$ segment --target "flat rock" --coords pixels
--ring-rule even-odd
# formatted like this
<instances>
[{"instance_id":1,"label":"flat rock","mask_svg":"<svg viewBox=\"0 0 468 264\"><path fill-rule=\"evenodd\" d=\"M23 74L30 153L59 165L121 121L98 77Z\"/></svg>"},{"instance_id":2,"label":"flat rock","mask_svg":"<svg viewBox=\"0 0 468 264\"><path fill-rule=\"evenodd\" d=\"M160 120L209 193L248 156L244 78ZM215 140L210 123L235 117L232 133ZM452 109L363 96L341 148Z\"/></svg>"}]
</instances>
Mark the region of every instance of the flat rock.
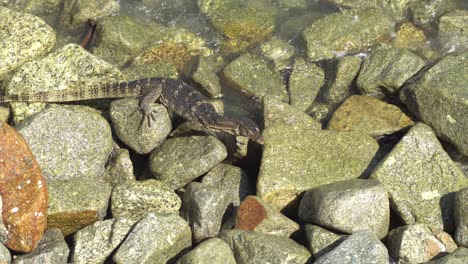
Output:
<instances>
[{"instance_id":1,"label":"flat rock","mask_svg":"<svg viewBox=\"0 0 468 264\"><path fill-rule=\"evenodd\" d=\"M455 196L454 213L454 218L456 230L455 231L454 238L459 246L468 247L468 188L463 188L457 192Z\"/></svg>"},{"instance_id":2,"label":"flat rock","mask_svg":"<svg viewBox=\"0 0 468 264\"><path fill-rule=\"evenodd\" d=\"M356 56L346 56L338 59L338 62L336 68L336 74L335 79L332 85L325 90L323 95L325 99L329 102L333 104L337 104L342 102L351 92L351 87L354 81L360 70L362 61L360 57Z\"/></svg>"},{"instance_id":3,"label":"flat rock","mask_svg":"<svg viewBox=\"0 0 468 264\"><path fill-rule=\"evenodd\" d=\"M164 142L157 150L153 151L150 157L150 169L157 179L167 183L171 188L176 189L184 186L191 181L207 172L213 167L227 157L227 151L225 146L219 140L212 136L192 136L190 137L182 137L169 139Z\"/></svg>"},{"instance_id":4,"label":"flat rock","mask_svg":"<svg viewBox=\"0 0 468 264\"><path fill-rule=\"evenodd\" d=\"M305 129L301 127L282 125L277 125L264 130L263 134L265 142L262 160L257 185L258 196L278 210L282 210L289 205L298 204L299 195L304 191L321 185L341 180L357 178L365 171L378 149L378 145L372 137L359 132L339 132Z\"/></svg>"},{"instance_id":5,"label":"flat rock","mask_svg":"<svg viewBox=\"0 0 468 264\"><path fill-rule=\"evenodd\" d=\"M391 151L379 164L373 172L370 177L383 183L389 192L393 208L401 217L405 223L410 224L417 222L426 224L440 229L449 230L453 229L453 219L452 215L453 205L453 195L448 195L468 185L467 180L458 166L452 161L439 142L430 127L422 123L418 123L410 129Z\"/></svg>"},{"instance_id":6,"label":"flat rock","mask_svg":"<svg viewBox=\"0 0 468 264\"><path fill-rule=\"evenodd\" d=\"M211 238L202 242L195 248L177 260L176 264L203 264L207 263L218 264L235 264L237 263L230 248L226 242L219 238Z\"/></svg>"},{"instance_id":7,"label":"flat rock","mask_svg":"<svg viewBox=\"0 0 468 264\"><path fill-rule=\"evenodd\" d=\"M375 138L393 133L400 130L409 127L415 123L396 106L382 101L374 97L370 96L353 95L347 99L334 113L327 126L327 129L339 131L360 131L368 134Z\"/></svg>"},{"instance_id":8,"label":"flat rock","mask_svg":"<svg viewBox=\"0 0 468 264\"><path fill-rule=\"evenodd\" d=\"M305 60L301 58L297 58L293 66L292 72L289 79L289 88L290 104L304 112L309 109L317 96L322 86L325 82L325 74L323 69L311 62Z\"/></svg>"},{"instance_id":9,"label":"flat rock","mask_svg":"<svg viewBox=\"0 0 468 264\"><path fill-rule=\"evenodd\" d=\"M319 226L309 224L305 224L304 230L306 238L308 242L309 250L312 254L315 259L316 259L330 251L337 246L341 242L346 239L346 236L337 234L323 228Z\"/></svg>"}]
</instances>

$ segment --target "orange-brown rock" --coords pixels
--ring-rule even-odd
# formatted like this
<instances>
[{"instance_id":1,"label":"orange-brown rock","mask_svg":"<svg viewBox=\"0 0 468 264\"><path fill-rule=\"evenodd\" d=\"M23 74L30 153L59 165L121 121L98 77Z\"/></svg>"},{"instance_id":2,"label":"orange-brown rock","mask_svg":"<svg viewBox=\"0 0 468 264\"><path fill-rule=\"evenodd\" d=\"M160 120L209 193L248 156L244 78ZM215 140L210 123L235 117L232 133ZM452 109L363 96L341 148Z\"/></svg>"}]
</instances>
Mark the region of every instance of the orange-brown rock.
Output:
<instances>
[{"instance_id":1,"label":"orange-brown rock","mask_svg":"<svg viewBox=\"0 0 468 264\"><path fill-rule=\"evenodd\" d=\"M29 252L33 250L43 235L46 225L48 201L48 191L44 177L36 160L23 137L19 134L11 127L5 123L0 123L0 193L2 200L2 218L5 229L1 231L6 235L2 238L4 245L13 250L21 252Z\"/></svg>"}]
</instances>

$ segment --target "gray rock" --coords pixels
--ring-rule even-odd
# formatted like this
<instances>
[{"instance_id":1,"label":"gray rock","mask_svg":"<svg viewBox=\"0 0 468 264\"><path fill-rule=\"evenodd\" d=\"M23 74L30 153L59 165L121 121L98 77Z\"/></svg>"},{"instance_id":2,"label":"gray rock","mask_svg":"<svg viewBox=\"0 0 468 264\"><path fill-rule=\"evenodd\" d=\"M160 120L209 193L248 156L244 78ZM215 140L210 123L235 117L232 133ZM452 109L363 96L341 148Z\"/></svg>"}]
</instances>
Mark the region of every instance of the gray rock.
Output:
<instances>
[{"instance_id":1,"label":"gray rock","mask_svg":"<svg viewBox=\"0 0 468 264\"><path fill-rule=\"evenodd\" d=\"M402 218L405 223L410 224L420 222L439 229L452 230L453 226L452 212L453 208L453 197L451 193L468 186L467 180L460 169L450 158L444 150L431 129L426 124L419 123L412 127L385 158L379 164L370 177L378 180L383 183L389 192L393 208Z\"/></svg>"},{"instance_id":2,"label":"gray rock","mask_svg":"<svg viewBox=\"0 0 468 264\"><path fill-rule=\"evenodd\" d=\"M54 30L39 18L30 14L17 12L0 6L0 23L2 27L0 34L2 37L2 45L0 45L0 57L2 58L0 62L0 80L3 80L11 72L19 66L29 60L37 58L45 54L51 50L55 44L56 38Z\"/></svg>"},{"instance_id":3,"label":"gray rock","mask_svg":"<svg viewBox=\"0 0 468 264\"><path fill-rule=\"evenodd\" d=\"M291 239L279 236L239 230L234 229L221 232L219 237L225 241L230 247L233 252L238 264L246 264L269 263L275 264L284 263L291 264L295 263L306 264L310 257L308 250Z\"/></svg>"},{"instance_id":4,"label":"gray rock","mask_svg":"<svg viewBox=\"0 0 468 264\"><path fill-rule=\"evenodd\" d=\"M343 263L344 264L389 264L389 257L388 252L385 246L375 235L375 234L369 231L359 231L354 233L341 243L334 249L316 260L314 263L321 264Z\"/></svg>"},{"instance_id":5,"label":"gray rock","mask_svg":"<svg viewBox=\"0 0 468 264\"><path fill-rule=\"evenodd\" d=\"M63 7L60 21L60 25L69 27L71 29L76 29L83 26L89 19L96 21L108 16L117 15L120 9L119 1L111 0L63 0Z\"/></svg>"},{"instance_id":6,"label":"gray rock","mask_svg":"<svg viewBox=\"0 0 468 264\"><path fill-rule=\"evenodd\" d=\"M291 63L291 59L295 54L295 50L294 46L283 40L275 36L274 36L265 42L260 45L261 53L263 57L268 59L274 63L276 71L280 71L289 68Z\"/></svg>"},{"instance_id":7,"label":"gray rock","mask_svg":"<svg viewBox=\"0 0 468 264\"><path fill-rule=\"evenodd\" d=\"M59 105L50 107L18 124L17 129L27 141L40 166L47 180L63 180L79 178L85 178L89 179L98 178L104 171L107 159L112 149L112 136L110 126L97 110L83 106L74 106Z\"/></svg>"},{"instance_id":8,"label":"gray rock","mask_svg":"<svg viewBox=\"0 0 468 264\"><path fill-rule=\"evenodd\" d=\"M43 237L35 249L35 250L30 253L22 255L15 256L12 262L14 264L35 264L39 263L44 264L66 264L68 259L69 249L60 230L55 228L49 229L45 233Z\"/></svg>"},{"instance_id":9,"label":"gray rock","mask_svg":"<svg viewBox=\"0 0 468 264\"><path fill-rule=\"evenodd\" d=\"M457 192L455 196L454 215L454 219L456 228L454 238L459 246L468 247L468 188L463 188Z\"/></svg>"},{"instance_id":10,"label":"gray rock","mask_svg":"<svg viewBox=\"0 0 468 264\"><path fill-rule=\"evenodd\" d=\"M427 0L425 1L412 1L408 6L408 11L410 16L415 24L422 28L426 30L432 30L436 28L436 24L440 16L451 11L455 10L457 5L455 0Z\"/></svg>"},{"instance_id":11,"label":"gray rock","mask_svg":"<svg viewBox=\"0 0 468 264\"><path fill-rule=\"evenodd\" d=\"M120 246L112 259L118 264L163 264L191 246L191 232L187 223L180 217L174 214L166 214L150 213L138 223Z\"/></svg>"},{"instance_id":12,"label":"gray rock","mask_svg":"<svg viewBox=\"0 0 468 264\"><path fill-rule=\"evenodd\" d=\"M306 224L304 230L308 243L310 252L312 253L313 257L317 259L333 249L340 243L346 239L346 236L336 234L332 232L318 226L309 224Z\"/></svg>"},{"instance_id":13,"label":"gray rock","mask_svg":"<svg viewBox=\"0 0 468 264\"><path fill-rule=\"evenodd\" d=\"M49 207L47 227L50 228L55 227L60 229L65 236L71 234L84 227L104 218L106 214L111 192L111 187L106 183L100 180L76 179L71 180L62 181L56 180L47 182L49 191Z\"/></svg>"},{"instance_id":14,"label":"gray rock","mask_svg":"<svg viewBox=\"0 0 468 264\"><path fill-rule=\"evenodd\" d=\"M181 199L166 183L152 179L144 181L129 181L118 186L113 189L111 201L111 209L113 217L124 217L128 218L137 217L144 217L148 212L163 213L177 213L181 206Z\"/></svg>"},{"instance_id":15,"label":"gray rock","mask_svg":"<svg viewBox=\"0 0 468 264\"><path fill-rule=\"evenodd\" d=\"M72 262L75 264L103 263L110 254L119 246L135 223L135 220L131 220L123 218L114 218L103 221L99 221L78 231L74 236L74 248L72 258Z\"/></svg>"},{"instance_id":16,"label":"gray rock","mask_svg":"<svg viewBox=\"0 0 468 264\"><path fill-rule=\"evenodd\" d=\"M184 137L168 139L156 150L150 155L150 169L157 179L167 183L171 188L176 189L184 186L196 178L207 172L213 167L227 157L227 152L226 148L219 140L212 136L193 136L191 137Z\"/></svg>"},{"instance_id":17,"label":"gray rock","mask_svg":"<svg viewBox=\"0 0 468 264\"><path fill-rule=\"evenodd\" d=\"M381 98L388 94L394 93L400 88L402 84L419 71L425 64L424 60L417 55L406 49L395 48L377 47L371 53L368 59L364 61L361 70L357 79L357 86L361 93L366 95L370 95Z\"/></svg>"},{"instance_id":18,"label":"gray rock","mask_svg":"<svg viewBox=\"0 0 468 264\"><path fill-rule=\"evenodd\" d=\"M462 51L468 49L468 32L466 32L465 28L468 23L468 10L455 10L455 11L442 15L439 20L438 27L438 35L439 43L441 43L445 52Z\"/></svg>"},{"instance_id":19,"label":"gray rock","mask_svg":"<svg viewBox=\"0 0 468 264\"><path fill-rule=\"evenodd\" d=\"M362 61L360 57L354 56L344 56L346 57L339 58L336 71L336 76L334 81L332 85L327 89L325 91L323 96L329 103L334 104L338 104L342 102L351 93L350 89L353 82L358 74L359 70L360 70Z\"/></svg>"},{"instance_id":20,"label":"gray rock","mask_svg":"<svg viewBox=\"0 0 468 264\"><path fill-rule=\"evenodd\" d=\"M176 264L203 264L207 263L218 264L235 264L237 263L229 246L224 241L219 238L211 238L200 243L197 247L181 257L181 258L177 260Z\"/></svg>"},{"instance_id":21,"label":"gray rock","mask_svg":"<svg viewBox=\"0 0 468 264\"><path fill-rule=\"evenodd\" d=\"M325 75L323 70L318 66L301 58L297 58L294 64L293 70L289 79L289 92L291 105L292 105L301 110L304 111L308 110L317 96L321 88L325 81Z\"/></svg>"},{"instance_id":22,"label":"gray rock","mask_svg":"<svg viewBox=\"0 0 468 264\"><path fill-rule=\"evenodd\" d=\"M2 244L4 243L0 243L0 263L9 264L10 264L12 259L11 254L8 249Z\"/></svg>"},{"instance_id":23,"label":"gray rock","mask_svg":"<svg viewBox=\"0 0 468 264\"><path fill-rule=\"evenodd\" d=\"M103 177L112 187L125 183L125 182L135 180L135 176L133 173L133 165L130 157L129 150L125 149L118 148L117 144L114 144L114 149L110 154L108 163L106 165L106 170Z\"/></svg>"},{"instance_id":24,"label":"gray rock","mask_svg":"<svg viewBox=\"0 0 468 264\"><path fill-rule=\"evenodd\" d=\"M438 239L429 228L422 224L415 224L404 226L391 230L388 235L387 244L390 255L402 264L409 263L419 263L427 261L439 254L443 252L450 252L454 250L456 246L450 250L444 242Z\"/></svg>"},{"instance_id":25,"label":"gray rock","mask_svg":"<svg viewBox=\"0 0 468 264\"><path fill-rule=\"evenodd\" d=\"M183 196L183 207L180 215L188 222L192 230L193 237L196 243L204 239L216 236L220 230L223 216L228 204L228 200L225 191L217 187L210 186L197 182L192 182L187 187Z\"/></svg>"},{"instance_id":26,"label":"gray rock","mask_svg":"<svg viewBox=\"0 0 468 264\"><path fill-rule=\"evenodd\" d=\"M389 226L390 216L390 206L387 192L382 184L375 180L351 179L320 186L310 190L306 191L300 203L298 216L301 221L318 225L334 230L350 234L359 230L368 230L374 232L379 239L383 239L387 234Z\"/></svg>"},{"instance_id":27,"label":"gray rock","mask_svg":"<svg viewBox=\"0 0 468 264\"><path fill-rule=\"evenodd\" d=\"M288 94L282 82L280 74L268 68L266 63L258 56L252 55L247 53L237 58L226 66L223 71L224 77L232 84L245 93L251 96L260 97L260 98L268 94L274 96L283 101L288 101Z\"/></svg>"},{"instance_id":28,"label":"gray rock","mask_svg":"<svg viewBox=\"0 0 468 264\"><path fill-rule=\"evenodd\" d=\"M284 125L278 125L265 129L263 133L265 142L257 186L258 196L278 210L284 209L288 204L297 206L299 195L304 191L325 184L341 180L357 178L364 172L378 149L378 145L372 137L358 132L334 132L330 131L305 129L301 127Z\"/></svg>"},{"instance_id":29,"label":"gray rock","mask_svg":"<svg viewBox=\"0 0 468 264\"><path fill-rule=\"evenodd\" d=\"M439 136L448 140L457 147L460 152L468 157L468 134L466 130L468 126L468 93L466 86L468 79L467 68L468 70L468 52L457 55L450 55L445 57L431 68L417 81L403 89L401 95L403 100L407 106L413 113L421 118L423 122L431 126L437 134Z\"/></svg>"},{"instance_id":30,"label":"gray rock","mask_svg":"<svg viewBox=\"0 0 468 264\"><path fill-rule=\"evenodd\" d=\"M303 31L302 36L306 42L308 57L312 60L316 60L331 59L348 52L360 52L364 51L371 46L377 43L380 38L389 33L394 29L394 24L393 19L380 8L368 7L370 8L360 8L348 10L338 13L334 13L326 16L315 21Z\"/></svg>"},{"instance_id":31,"label":"gray rock","mask_svg":"<svg viewBox=\"0 0 468 264\"><path fill-rule=\"evenodd\" d=\"M452 253L443 257L433 261L425 262L425 264L465 264L467 259L468 259L468 249L464 247L460 247L457 249Z\"/></svg>"},{"instance_id":32,"label":"gray rock","mask_svg":"<svg viewBox=\"0 0 468 264\"><path fill-rule=\"evenodd\" d=\"M139 109L139 99L125 98L127 99L116 100L112 102L109 110L111 119L112 120L117 137L124 143L139 154L148 154L163 142L172 130L172 124L165 106L156 103L151 105L153 117L150 122Z\"/></svg>"},{"instance_id":33,"label":"gray rock","mask_svg":"<svg viewBox=\"0 0 468 264\"><path fill-rule=\"evenodd\" d=\"M222 97L221 86L219 78L216 74L216 70L209 60L201 56L197 56L185 65L184 72L186 76L190 76L196 83L200 84L201 90L211 98L218 98Z\"/></svg>"}]
</instances>

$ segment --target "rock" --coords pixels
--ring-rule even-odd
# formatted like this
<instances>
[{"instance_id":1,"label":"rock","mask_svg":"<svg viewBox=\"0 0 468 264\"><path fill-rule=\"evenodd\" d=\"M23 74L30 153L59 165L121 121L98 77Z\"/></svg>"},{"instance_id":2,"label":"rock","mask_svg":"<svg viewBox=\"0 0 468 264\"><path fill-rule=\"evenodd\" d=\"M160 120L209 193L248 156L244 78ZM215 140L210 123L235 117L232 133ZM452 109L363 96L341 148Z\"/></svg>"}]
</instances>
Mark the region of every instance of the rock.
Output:
<instances>
[{"instance_id":1,"label":"rock","mask_svg":"<svg viewBox=\"0 0 468 264\"><path fill-rule=\"evenodd\" d=\"M48 108L18 124L17 129L26 139L42 170L47 180L64 180L80 178L94 179L99 177L104 171L108 156L112 149L112 136L110 127L106 120L102 117L100 112L89 107L73 105L59 105Z\"/></svg>"},{"instance_id":2,"label":"rock","mask_svg":"<svg viewBox=\"0 0 468 264\"><path fill-rule=\"evenodd\" d=\"M468 52L457 55L450 55L445 57L423 74L422 78L410 85L404 88L400 94L407 107L425 123L431 126L437 134L439 136L450 141L463 155L468 156L468 133L465 132L468 125L468 93L466 88L468 63Z\"/></svg>"},{"instance_id":3,"label":"rock","mask_svg":"<svg viewBox=\"0 0 468 264\"><path fill-rule=\"evenodd\" d=\"M10 116L10 109L6 107L0 106L0 123L6 123L8 120Z\"/></svg>"},{"instance_id":4,"label":"rock","mask_svg":"<svg viewBox=\"0 0 468 264\"><path fill-rule=\"evenodd\" d=\"M237 210L236 221L236 229L253 231L266 234L279 235L279 236L290 237L299 230L299 225L279 212L257 197L252 195L245 198Z\"/></svg>"},{"instance_id":5,"label":"rock","mask_svg":"<svg viewBox=\"0 0 468 264\"><path fill-rule=\"evenodd\" d=\"M366 96L353 95L346 100L334 113L327 126L327 129L339 131L360 131L368 134L375 138L393 133L413 125L413 121L396 106L382 101L374 97Z\"/></svg>"},{"instance_id":6,"label":"rock","mask_svg":"<svg viewBox=\"0 0 468 264\"><path fill-rule=\"evenodd\" d=\"M322 102L314 102L311 107L307 112L311 117L320 122L324 123L330 118L332 111L332 106L329 104Z\"/></svg>"},{"instance_id":7,"label":"rock","mask_svg":"<svg viewBox=\"0 0 468 264\"><path fill-rule=\"evenodd\" d=\"M390 33L394 27L393 19L380 8L367 7L369 8L360 8L348 10L338 13L334 13L326 16L315 21L302 32L302 36L306 43L308 58L314 61L334 58L349 52L361 52L375 44L386 35Z\"/></svg>"},{"instance_id":8,"label":"rock","mask_svg":"<svg viewBox=\"0 0 468 264\"><path fill-rule=\"evenodd\" d=\"M282 82L280 74L268 68L265 62L258 56L247 53L239 57L230 63L224 68L223 73L227 81L228 81L247 95L260 98L268 94L276 97L282 101L288 101L288 94Z\"/></svg>"},{"instance_id":9,"label":"rock","mask_svg":"<svg viewBox=\"0 0 468 264\"><path fill-rule=\"evenodd\" d=\"M60 22L60 26L65 26L72 30L82 27L90 20L95 21L100 20L105 17L113 16L118 14L120 10L120 5L118 1L110 0L64 0L63 3L63 7Z\"/></svg>"},{"instance_id":10,"label":"rock","mask_svg":"<svg viewBox=\"0 0 468 264\"><path fill-rule=\"evenodd\" d=\"M97 221L102 220L106 214L109 200L111 193L111 187L106 183L100 180L80 179L74 179L62 181L57 180L48 182L50 195L49 210L49 215L47 219L47 228L59 228L65 236L71 234L84 227L92 224Z\"/></svg>"},{"instance_id":11,"label":"rock","mask_svg":"<svg viewBox=\"0 0 468 264\"><path fill-rule=\"evenodd\" d=\"M129 150L121 148L115 149L116 143L114 149L110 154L108 163L106 165L106 170L103 177L113 188L128 181L135 180L135 176L133 173L133 165L130 157Z\"/></svg>"},{"instance_id":12,"label":"rock","mask_svg":"<svg viewBox=\"0 0 468 264\"><path fill-rule=\"evenodd\" d=\"M456 1L452 0L429 0L421 2L417 1L412 1L408 6L408 11L409 15L414 23L418 26L428 31L432 30L436 28L436 24L440 16L456 9Z\"/></svg>"},{"instance_id":13,"label":"rock","mask_svg":"<svg viewBox=\"0 0 468 264\"><path fill-rule=\"evenodd\" d=\"M452 214L453 206L453 197L451 193L468 186L467 180L460 169L450 158L444 150L431 129L426 124L418 123L410 129L391 151L379 164L373 172L370 177L383 183L389 192L393 208L401 217L406 224L412 224L416 222L423 223L439 229L450 230L454 227Z\"/></svg>"},{"instance_id":14,"label":"rock","mask_svg":"<svg viewBox=\"0 0 468 264\"><path fill-rule=\"evenodd\" d=\"M305 224L305 235L307 239L309 247L309 250L312 254L315 259L319 258L336 247L340 243L346 239L346 237L342 235L339 235L318 226L309 224Z\"/></svg>"},{"instance_id":15,"label":"rock","mask_svg":"<svg viewBox=\"0 0 468 264\"><path fill-rule=\"evenodd\" d=\"M55 25L57 17L60 12L62 2L59 0L54 0L46 1L40 0L18 1L10 1L6 0L1 3L5 5L13 10L37 16L44 20L48 25ZM57 36L59 38L61 37Z\"/></svg>"},{"instance_id":16,"label":"rock","mask_svg":"<svg viewBox=\"0 0 468 264\"><path fill-rule=\"evenodd\" d=\"M298 58L294 64L292 72L289 79L289 92L291 105L292 105L301 110L304 111L308 110L311 106L318 94L320 89L325 81L325 75L323 70L318 66L310 62L305 61L304 59Z\"/></svg>"},{"instance_id":17,"label":"rock","mask_svg":"<svg viewBox=\"0 0 468 264\"><path fill-rule=\"evenodd\" d=\"M199 242L206 238L208 238L216 236L220 230L223 216L228 204L228 200L226 196L226 192L219 188L202 184L197 182L192 182L187 187L183 196L183 208L180 215L188 222L192 230L193 238L195 242Z\"/></svg>"},{"instance_id":18,"label":"rock","mask_svg":"<svg viewBox=\"0 0 468 264\"><path fill-rule=\"evenodd\" d=\"M382 9L387 13L392 14L395 21L399 21L403 19L406 14L406 7L410 0L374 0L370 1L350 0L326 0L329 2L337 6L341 9L363 8L366 7L374 7Z\"/></svg>"},{"instance_id":19,"label":"rock","mask_svg":"<svg viewBox=\"0 0 468 264\"><path fill-rule=\"evenodd\" d=\"M463 188L457 192L455 196L454 213L454 219L456 228L455 232L454 237L456 241L459 246L468 247L468 188Z\"/></svg>"},{"instance_id":20,"label":"rock","mask_svg":"<svg viewBox=\"0 0 468 264\"><path fill-rule=\"evenodd\" d=\"M38 245L36 249L30 253L22 255L16 256L13 260L12 264L34 264L38 263L51 264L66 264L68 259L69 251L70 251L66 242L60 230L55 228L47 230Z\"/></svg>"},{"instance_id":21,"label":"rock","mask_svg":"<svg viewBox=\"0 0 468 264\"><path fill-rule=\"evenodd\" d=\"M364 61L361 70L357 79L357 86L363 95L371 95L377 97L382 98L387 94L395 93L406 81L420 70L426 63L418 56L410 51L405 49L394 48L376 47L371 53L368 59Z\"/></svg>"},{"instance_id":22,"label":"rock","mask_svg":"<svg viewBox=\"0 0 468 264\"><path fill-rule=\"evenodd\" d=\"M0 34L2 37L2 44L0 47L0 56L2 59L0 62L0 80L4 80L13 70L27 61L38 58L51 50L55 44L56 38L54 30L39 18L30 14L17 12L0 6L0 23L2 27Z\"/></svg>"},{"instance_id":23,"label":"rock","mask_svg":"<svg viewBox=\"0 0 468 264\"><path fill-rule=\"evenodd\" d=\"M465 29L468 22L468 10L455 10L455 11L442 15L439 20L438 29L438 37L439 41L443 46L444 51L447 52L462 51L468 49L468 34Z\"/></svg>"},{"instance_id":24,"label":"rock","mask_svg":"<svg viewBox=\"0 0 468 264\"><path fill-rule=\"evenodd\" d=\"M323 96L329 103L334 104L339 104L349 96L351 87L361 67L361 58L356 56L344 56L346 57L339 58L336 71L336 76L334 81L332 85L327 89L325 91Z\"/></svg>"},{"instance_id":25,"label":"rock","mask_svg":"<svg viewBox=\"0 0 468 264\"><path fill-rule=\"evenodd\" d=\"M436 260L432 261L425 262L425 264L461 264L465 263L468 258L468 249L464 247L460 247L450 254Z\"/></svg>"},{"instance_id":26,"label":"rock","mask_svg":"<svg viewBox=\"0 0 468 264\"><path fill-rule=\"evenodd\" d=\"M191 232L187 223L180 217L174 214L166 214L150 213L138 223L128 235L124 241L117 250L113 257L116 264L146 264L150 263L154 264L165 263L191 246Z\"/></svg>"},{"instance_id":27,"label":"rock","mask_svg":"<svg viewBox=\"0 0 468 264\"><path fill-rule=\"evenodd\" d=\"M427 261L431 259L440 253L446 252L446 244L436 238L429 228L422 224L414 224L410 225L404 226L391 230L388 235L388 249L391 256L398 260L398 263L419 263Z\"/></svg>"},{"instance_id":28,"label":"rock","mask_svg":"<svg viewBox=\"0 0 468 264\"><path fill-rule=\"evenodd\" d=\"M213 167L227 157L227 153L226 148L219 140L212 136L192 136L190 137L184 137L168 139L156 150L150 155L150 169L157 179L167 183L173 190L184 186L191 181L207 172Z\"/></svg>"},{"instance_id":29,"label":"rock","mask_svg":"<svg viewBox=\"0 0 468 264\"><path fill-rule=\"evenodd\" d=\"M32 252L42 237L46 227L47 209L49 198L45 179L42 173L39 165L24 138L10 126L5 123L0 123L0 210L1 214L0 225L0 241L7 247L12 250L20 252Z\"/></svg>"},{"instance_id":30,"label":"rock","mask_svg":"<svg viewBox=\"0 0 468 264\"><path fill-rule=\"evenodd\" d=\"M395 39L393 41L393 46L397 48L407 49L413 51L419 51L423 50L427 48L427 39L423 30L420 29L410 22L404 22L397 26Z\"/></svg>"},{"instance_id":31,"label":"rock","mask_svg":"<svg viewBox=\"0 0 468 264\"><path fill-rule=\"evenodd\" d=\"M257 186L257 196L278 210L282 210L299 202L298 198L303 191L325 184L341 180L357 178L364 172L374 156L378 148L378 144L369 136L359 132L337 132L306 129L294 126L278 125L265 129L263 133L265 142Z\"/></svg>"},{"instance_id":32,"label":"rock","mask_svg":"<svg viewBox=\"0 0 468 264\"><path fill-rule=\"evenodd\" d=\"M234 229L221 232L219 237L227 243L233 252L238 264L276 263L286 263L291 264L296 263L304 264L309 260L310 256L309 251L291 239L279 236L259 233L255 232L238 230Z\"/></svg>"},{"instance_id":33,"label":"rock","mask_svg":"<svg viewBox=\"0 0 468 264\"><path fill-rule=\"evenodd\" d=\"M275 70L278 71L284 70L290 68L292 58L295 54L295 47L283 40L273 35L268 41L262 43L260 46L261 53L263 57L268 59L268 60L272 61L275 66Z\"/></svg>"},{"instance_id":34,"label":"rock","mask_svg":"<svg viewBox=\"0 0 468 264\"><path fill-rule=\"evenodd\" d=\"M316 260L314 263L320 264L325 263L332 263L355 264L362 263L385 264L389 263L389 257L387 249L384 245L375 235L375 234L369 231L359 231L354 233L332 250Z\"/></svg>"},{"instance_id":35,"label":"rock","mask_svg":"<svg viewBox=\"0 0 468 264\"><path fill-rule=\"evenodd\" d=\"M161 213L177 213L181 207L181 199L166 183L152 179L144 181L129 181L115 187L112 192L111 207L112 215L114 218L119 217L133 218L134 217L143 217L150 212Z\"/></svg>"},{"instance_id":36,"label":"rock","mask_svg":"<svg viewBox=\"0 0 468 264\"><path fill-rule=\"evenodd\" d=\"M265 128L274 126L280 124L294 126L298 126L311 129L321 130L321 123L311 117L302 111L288 104L282 102L270 95L266 95L263 99L263 104L264 124Z\"/></svg>"},{"instance_id":37,"label":"rock","mask_svg":"<svg viewBox=\"0 0 468 264\"><path fill-rule=\"evenodd\" d=\"M301 221L318 225L330 229L350 234L360 230L368 230L375 233L379 239L383 239L387 235L390 219L390 206L387 192L382 184L375 180L351 179L320 186L310 190L306 191L300 203L298 215Z\"/></svg>"},{"instance_id":38,"label":"rock","mask_svg":"<svg viewBox=\"0 0 468 264\"><path fill-rule=\"evenodd\" d=\"M203 264L207 263L218 264L235 264L237 263L233 255L233 253L229 247L226 242L225 242L219 238L210 238L200 243L197 247L181 257L177 260L176 264Z\"/></svg>"},{"instance_id":39,"label":"rock","mask_svg":"<svg viewBox=\"0 0 468 264\"><path fill-rule=\"evenodd\" d=\"M111 119L113 123L116 135L124 143L139 154L148 154L163 142L172 130L172 124L166 107L160 104L155 103L150 105L154 119L148 120L140 109L139 99L127 98L126 99L116 100L112 102L109 110Z\"/></svg>"},{"instance_id":40,"label":"rock","mask_svg":"<svg viewBox=\"0 0 468 264\"><path fill-rule=\"evenodd\" d=\"M176 68L172 64L164 62L160 62L162 63L149 64L138 66L134 66L128 67L122 70L124 75L127 80L136 80L154 77L164 77L174 79L179 79L179 75Z\"/></svg>"},{"instance_id":41,"label":"rock","mask_svg":"<svg viewBox=\"0 0 468 264\"><path fill-rule=\"evenodd\" d=\"M8 249L2 244L4 243L0 243L0 263L9 264L11 263L11 258L12 260L11 254Z\"/></svg>"},{"instance_id":42,"label":"rock","mask_svg":"<svg viewBox=\"0 0 468 264\"><path fill-rule=\"evenodd\" d=\"M104 263L111 253L119 246L135 223L135 220L133 220L122 218L114 218L103 221L99 221L78 231L74 236L74 249L72 257L72 262L75 264Z\"/></svg>"},{"instance_id":43,"label":"rock","mask_svg":"<svg viewBox=\"0 0 468 264\"><path fill-rule=\"evenodd\" d=\"M279 6L286 9L292 8L290 9L305 9L308 7L308 3L307 0L279 0L278 3Z\"/></svg>"},{"instance_id":44,"label":"rock","mask_svg":"<svg viewBox=\"0 0 468 264\"><path fill-rule=\"evenodd\" d=\"M206 94L211 98L222 98L221 86L219 78L216 73L215 67L211 64L209 60L201 56L197 56L187 63L184 69L185 76L190 76L195 82L199 84L202 91Z\"/></svg>"}]
</instances>

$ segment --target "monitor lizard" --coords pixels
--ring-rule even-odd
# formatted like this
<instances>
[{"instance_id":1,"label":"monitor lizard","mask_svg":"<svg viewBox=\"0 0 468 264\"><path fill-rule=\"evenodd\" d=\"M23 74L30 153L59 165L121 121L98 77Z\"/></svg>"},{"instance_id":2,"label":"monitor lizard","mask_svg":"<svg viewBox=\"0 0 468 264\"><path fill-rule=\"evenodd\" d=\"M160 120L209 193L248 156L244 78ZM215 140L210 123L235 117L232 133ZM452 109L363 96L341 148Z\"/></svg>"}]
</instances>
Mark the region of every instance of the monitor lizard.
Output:
<instances>
[{"instance_id":1,"label":"monitor lizard","mask_svg":"<svg viewBox=\"0 0 468 264\"><path fill-rule=\"evenodd\" d=\"M190 122L218 132L225 132L237 136L245 136L260 144L265 143L256 123L249 119L242 117L224 116L217 113L207 97L202 94L193 87L179 80L160 77L144 79L136 80L125 82L109 82L79 90L60 90L40 92L28 94L24 94L0 95L0 103L7 102L62 102L79 101L93 99L130 97L143 96L140 100L140 110L144 116L142 122L146 119L150 127L154 117L150 105L157 100L178 115Z\"/></svg>"}]
</instances>

